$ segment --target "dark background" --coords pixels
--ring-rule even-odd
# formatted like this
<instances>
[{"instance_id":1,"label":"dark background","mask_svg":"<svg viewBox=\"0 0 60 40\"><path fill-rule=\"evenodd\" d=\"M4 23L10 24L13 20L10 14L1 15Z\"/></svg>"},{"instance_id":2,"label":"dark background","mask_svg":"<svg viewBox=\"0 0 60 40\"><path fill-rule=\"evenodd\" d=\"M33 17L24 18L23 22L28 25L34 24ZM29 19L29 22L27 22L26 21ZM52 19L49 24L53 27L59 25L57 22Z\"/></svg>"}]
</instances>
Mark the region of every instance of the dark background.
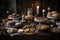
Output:
<instances>
[{"instance_id":1,"label":"dark background","mask_svg":"<svg viewBox=\"0 0 60 40\"><path fill-rule=\"evenodd\" d=\"M51 10L56 10L56 11L60 12L60 0L39 0L39 1L41 5L40 6L42 7L40 8L41 11L43 8L47 10L48 5L49 7L51 7ZM17 5L17 10L19 9L18 6L20 6L20 8L22 8L22 9L27 9L27 8L32 7L32 3L36 2L37 0L16 0L17 3L16 4ZM9 10L9 3L8 0L0 0L0 19L6 16L6 11ZM57 40L57 39L60 39L60 37L56 35L55 35L52 37L51 35L49 38L48 36L45 36L44 37L40 35L40 36L37 37L37 36L34 37L32 35L31 37L28 37L28 36L27 37L25 36L24 37L21 37L21 39L25 40L25 38L27 38L27 40L31 39L34 40L34 39L37 40L37 39L43 39L46 40L46 39L51 40L52 39L53 40L54 39L55 40L56 39ZM16 36L12 38L9 37L4 35L1 38L3 39L6 39L4 37L6 37L7 39L12 39L15 40L16 37L16 40L18 39L20 39L20 36L17 37ZM57 36L56 38L55 36ZM17 11L18 12L18 11ZM33 39L32 39L33 38Z\"/></svg>"},{"instance_id":2,"label":"dark background","mask_svg":"<svg viewBox=\"0 0 60 40\"><path fill-rule=\"evenodd\" d=\"M19 10L19 7L23 9L28 9L26 8L32 7L32 3L36 2L37 1L41 2L40 3L40 10L44 8L45 9L47 10L47 7L50 7L52 9L50 10L55 10L59 12L60 12L60 0L16 0L17 10L17 12L19 12L18 8ZM6 11L9 10L9 4L8 0L0 0L0 18L4 17L6 15Z\"/></svg>"},{"instance_id":3,"label":"dark background","mask_svg":"<svg viewBox=\"0 0 60 40\"><path fill-rule=\"evenodd\" d=\"M0 18L2 18L6 16L6 12L9 8L9 4L8 0L0 0Z\"/></svg>"},{"instance_id":4,"label":"dark background","mask_svg":"<svg viewBox=\"0 0 60 40\"><path fill-rule=\"evenodd\" d=\"M47 7L51 7L51 10L55 10L59 12L60 12L60 0L16 0L17 2L17 6L19 6L19 5L24 8L31 7L33 5L31 4L37 1L39 1L41 5L40 4L41 8L47 9Z\"/></svg>"}]
</instances>

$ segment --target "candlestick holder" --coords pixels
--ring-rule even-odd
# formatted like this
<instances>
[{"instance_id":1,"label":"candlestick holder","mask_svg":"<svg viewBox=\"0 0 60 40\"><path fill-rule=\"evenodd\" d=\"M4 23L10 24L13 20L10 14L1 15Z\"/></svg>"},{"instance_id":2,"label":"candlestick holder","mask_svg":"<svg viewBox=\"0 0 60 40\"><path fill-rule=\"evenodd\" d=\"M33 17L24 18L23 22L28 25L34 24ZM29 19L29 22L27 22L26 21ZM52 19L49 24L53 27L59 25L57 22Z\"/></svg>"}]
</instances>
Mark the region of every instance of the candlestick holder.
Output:
<instances>
[{"instance_id":1,"label":"candlestick holder","mask_svg":"<svg viewBox=\"0 0 60 40\"><path fill-rule=\"evenodd\" d=\"M24 17L24 15L22 15L22 20L19 21L21 22L25 22Z\"/></svg>"},{"instance_id":2,"label":"candlestick holder","mask_svg":"<svg viewBox=\"0 0 60 40\"><path fill-rule=\"evenodd\" d=\"M42 9L43 17L45 17L45 9Z\"/></svg>"}]
</instances>

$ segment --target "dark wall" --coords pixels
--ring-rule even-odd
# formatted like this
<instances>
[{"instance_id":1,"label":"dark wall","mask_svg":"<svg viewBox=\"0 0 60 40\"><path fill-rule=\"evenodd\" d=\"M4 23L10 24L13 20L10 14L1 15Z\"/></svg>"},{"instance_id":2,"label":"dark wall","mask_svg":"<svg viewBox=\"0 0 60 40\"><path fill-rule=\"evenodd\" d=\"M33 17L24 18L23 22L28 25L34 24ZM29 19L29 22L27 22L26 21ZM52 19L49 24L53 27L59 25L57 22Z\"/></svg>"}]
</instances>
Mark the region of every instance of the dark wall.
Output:
<instances>
[{"instance_id":1,"label":"dark wall","mask_svg":"<svg viewBox=\"0 0 60 40\"><path fill-rule=\"evenodd\" d=\"M59 13L60 11L60 0L57 0L57 9Z\"/></svg>"},{"instance_id":2,"label":"dark wall","mask_svg":"<svg viewBox=\"0 0 60 40\"><path fill-rule=\"evenodd\" d=\"M33 1L34 0L16 0L17 6L17 13L20 13L30 7L31 7L31 5Z\"/></svg>"},{"instance_id":3,"label":"dark wall","mask_svg":"<svg viewBox=\"0 0 60 40\"><path fill-rule=\"evenodd\" d=\"M59 11L60 9L60 1L58 0L39 0L41 4L41 8L47 9L47 7L51 7L51 10L55 10ZM24 8L25 6L25 8L30 7L31 7L32 2L38 1L36 0L17 0L17 7L19 5Z\"/></svg>"},{"instance_id":4,"label":"dark wall","mask_svg":"<svg viewBox=\"0 0 60 40\"><path fill-rule=\"evenodd\" d=\"M9 7L9 3L8 0L0 0L0 18L2 18L6 16L6 11L7 11Z\"/></svg>"},{"instance_id":5,"label":"dark wall","mask_svg":"<svg viewBox=\"0 0 60 40\"><path fill-rule=\"evenodd\" d=\"M40 4L41 8L39 9L43 9L43 8L47 10L48 5L50 8L51 6L51 10L58 10L56 11L60 12L60 0L39 0L39 1L41 5ZM19 8L20 11L24 9L27 9L28 7L32 7L32 3L36 2L38 0L16 0L17 4L17 11ZM3 17L6 13L6 9L7 11L9 7L9 3L8 0L0 0L0 17Z\"/></svg>"}]
</instances>

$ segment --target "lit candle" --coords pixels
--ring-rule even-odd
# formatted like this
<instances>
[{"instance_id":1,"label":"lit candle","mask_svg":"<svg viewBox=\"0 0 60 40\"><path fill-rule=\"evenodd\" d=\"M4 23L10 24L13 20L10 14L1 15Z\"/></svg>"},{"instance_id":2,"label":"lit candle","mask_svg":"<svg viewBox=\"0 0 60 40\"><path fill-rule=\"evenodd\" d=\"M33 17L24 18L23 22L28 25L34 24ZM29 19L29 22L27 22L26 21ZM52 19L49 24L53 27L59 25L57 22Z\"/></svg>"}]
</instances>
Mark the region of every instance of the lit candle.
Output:
<instances>
[{"instance_id":1,"label":"lit candle","mask_svg":"<svg viewBox=\"0 0 60 40\"><path fill-rule=\"evenodd\" d=\"M45 14L45 12L44 14L45 10L46 9L42 9L43 15L44 18Z\"/></svg>"},{"instance_id":2,"label":"lit candle","mask_svg":"<svg viewBox=\"0 0 60 40\"><path fill-rule=\"evenodd\" d=\"M39 14L39 6L37 6L37 14Z\"/></svg>"},{"instance_id":3,"label":"lit candle","mask_svg":"<svg viewBox=\"0 0 60 40\"><path fill-rule=\"evenodd\" d=\"M50 9L50 7L48 7L48 12Z\"/></svg>"},{"instance_id":4,"label":"lit candle","mask_svg":"<svg viewBox=\"0 0 60 40\"><path fill-rule=\"evenodd\" d=\"M42 9L43 14L45 11L45 9Z\"/></svg>"},{"instance_id":5,"label":"lit candle","mask_svg":"<svg viewBox=\"0 0 60 40\"><path fill-rule=\"evenodd\" d=\"M5 12L9 14L9 11L7 11Z\"/></svg>"}]
</instances>

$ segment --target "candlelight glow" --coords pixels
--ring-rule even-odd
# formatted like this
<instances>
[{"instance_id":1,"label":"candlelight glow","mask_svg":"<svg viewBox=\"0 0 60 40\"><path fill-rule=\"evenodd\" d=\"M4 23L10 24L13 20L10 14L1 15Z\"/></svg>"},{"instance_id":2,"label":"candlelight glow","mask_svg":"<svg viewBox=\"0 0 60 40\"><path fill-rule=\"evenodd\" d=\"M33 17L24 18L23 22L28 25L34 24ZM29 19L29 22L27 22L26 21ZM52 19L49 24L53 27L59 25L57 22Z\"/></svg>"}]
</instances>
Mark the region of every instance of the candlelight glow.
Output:
<instances>
[{"instance_id":1,"label":"candlelight glow","mask_svg":"<svg viewBox=\"0 0 60 40\"><path fill-rule=\"evenodd\" d=\"M39 9L39 6L37 6L37 9Z\"/></svg>"},{"instance_id":2,"label":"candlelight glow","mask_svg":"<svg viewBox=\"0 0 60 40\"><path fill-rule=\"evenodd\" d=\"M37 6L37 14L39 14L39 6Z\"/></svg>"},{"instance_id":3,"label":"candlelight glow","mask_svg":"<svg viewBox=\"0 0 60 40\"><path fill-rule=\"evenodd\" d=\"M45 9L42 9L42 12L45 12Z\"/></svg>"},{"instance_id":4,"label":"candlelight glow","mask_svg":"<svg viewBox=\"0 0 60 40\"><path fill-rule=\"evenodd\" d=\"M48 10L50 10L50 7L48 7Z\"/></svg>"}]
</instances>

